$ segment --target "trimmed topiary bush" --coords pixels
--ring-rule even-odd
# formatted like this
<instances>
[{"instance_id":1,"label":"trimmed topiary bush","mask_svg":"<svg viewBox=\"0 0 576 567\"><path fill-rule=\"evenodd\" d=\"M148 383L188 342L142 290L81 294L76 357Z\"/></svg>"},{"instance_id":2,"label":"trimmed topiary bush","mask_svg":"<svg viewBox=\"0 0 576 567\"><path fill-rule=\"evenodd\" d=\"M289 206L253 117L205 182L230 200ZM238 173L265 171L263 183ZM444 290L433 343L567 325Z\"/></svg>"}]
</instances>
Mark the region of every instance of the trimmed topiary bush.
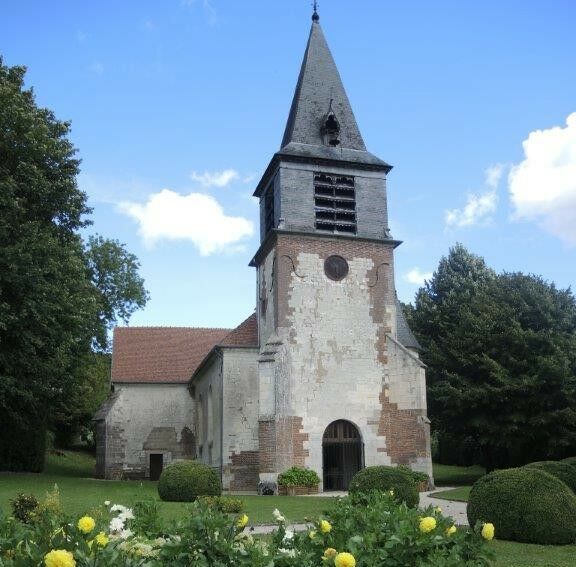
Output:
<instances>
[{"instance_id":1,"label":"trimmed topiary bush","mask_svg":"<svg viewBox=\"0 0 576 567\"><path fill-rule=\"evenodd\" d=\"M528 468L537 468L553 475L563 482L576 494L576 466L573 466L568 463L559 461L541 461L539 462L534 462L525 466Z\"/></svg>"},{"instance_id":2,"label":"trimmed topiary bush","mask_svg":"<svg viewBox=\"0 0 576 567\"><path fill-rule=\"evenodd\" d=\"M576 467L576 456L574 457L569 457L562 460L562 462L564 462Z\"/></svg>"},{"instance_id":3,"label":"trimmed topiary bush","mask_svg":"<svg viewBox=\"0 0 576 567\"><path fill-rule=\"evenodd\" d=\"M293 466L278 476L278 484L284 486L304 486L308 487L317 486L321 480L318 475L314 470L303 468L304 467Z\"/></svg>"},{"instance_id":4,"label":"trimmed topiary bush","mask_svg":"<svg viewBox=\"0 0 576 567\"><path fill-rule=\"evenodd\" d=\"M494 523L497 538L521 542L541 544L565 544L576 543L576 497L567 485L554 476L536 467L524 467L495 471L479 479L473 486L469 496L467 512L470 525L474 526L478 521Z\"/></svg>"},{"instance_id":5,"label":"trimmed topiary bush","mask_svg":"<svg viewBox=\"0 0 576 567\"><path fill-rule=\"evenodd\" d=\"M349 491L352 496L359 494L365 494L375 491L388 492L392 490L394 493L394 498L399 502L405 502L408 507L415 507L419 501L419 496L416 484L412 476L405 471L397 467L385 466L371 466L363 469L354 475L350 483Z\"/></svg>"},{"instance_id":6,"label":"trimmed topiary bush","mask_svg":"<svg viewBox=\"0 0 576 567\"><path fill-rule=\"evenodd\" d=\"M171 464L164 469L158 482L158 492L161 499L165 501L178 501L189 502L193 501L200 496L221 496L221 483L219 478L215 471L209 466L199 462L186 460L187 461L178 461Z\"/></svg>"}]
</instances>

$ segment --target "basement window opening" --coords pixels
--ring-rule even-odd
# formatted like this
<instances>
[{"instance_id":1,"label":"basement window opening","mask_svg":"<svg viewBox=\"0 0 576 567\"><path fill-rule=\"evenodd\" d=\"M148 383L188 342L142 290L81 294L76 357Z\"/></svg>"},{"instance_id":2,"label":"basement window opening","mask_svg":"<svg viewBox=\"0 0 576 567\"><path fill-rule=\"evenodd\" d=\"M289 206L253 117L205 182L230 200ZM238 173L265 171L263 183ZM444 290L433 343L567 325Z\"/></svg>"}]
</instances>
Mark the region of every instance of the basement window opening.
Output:
<instances>
[{"instance_id":1,"label":"basement window opening","mask_svg":"<svg viewBox=\"0 0 576 567\"><path fill-rule=\"evenodd\" d=\"M322 173L315 173L314 178L315 220L315 226L317 230L335 233L356 234L356 210L354 177L333 175Z\"/></svg>"}]
</instances>

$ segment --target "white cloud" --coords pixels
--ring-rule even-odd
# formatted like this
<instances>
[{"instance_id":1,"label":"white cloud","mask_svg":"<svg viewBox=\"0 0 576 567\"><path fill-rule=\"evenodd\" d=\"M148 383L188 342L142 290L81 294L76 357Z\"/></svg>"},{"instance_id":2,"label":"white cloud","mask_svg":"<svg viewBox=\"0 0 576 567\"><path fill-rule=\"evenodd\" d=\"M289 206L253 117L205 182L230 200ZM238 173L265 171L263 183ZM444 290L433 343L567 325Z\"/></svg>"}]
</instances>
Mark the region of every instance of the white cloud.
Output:
<instances>
[{"instance_id":1,"label":"white cloud","mask_svg":"<svg viewBox=\"0 0 576 567\"><path fill-rule=\"evenodd\" d=\"M404 280L412 284L420 285L424 285L425 280L430 280L434 274L431 272L425 272L421 271L417 266L404 275Z\"/></svg>"},{"instance_id":2,"label":"white cloud","mask_svg":"<svg viewBox=\"0 0 576 567\"><path fill-rule=\"evenodd\" d=\"M492 189L496 189L498 186L503 174L505 166L502 164L496 164L488 167L485 171L485 184Z\"/></svg>"},{"instance_id":3,"label":"white cloud","mask_svg":"<svg viewBox=\"0 0 576 567\"><path fill-rule=\"evenodd\" d=\"M187 240L192 242L203 256L225 251L237 251L239 241L252 235L254 231L252 222L244 218L227 216L220 205L212 196L196 193L181 195L169 189L164 189L157 193L150 195L146 203L123 202L119 206L121 211L137 220L139 224L139 234L143 237L145 245L150 246L161 240Z\"/></svg>"},{"instance_id":4,"label":"white cloud","mask_svg":"<svg viewBox=\"0 0 576 567\"><path fill-rule=\"evenodd\" d=\"M239 173L233 169L227 169L222 171L210 172L206 171L201 174L195 171L191 172L190 177L193 180L200 183L205 187L209 187L213 186L220 187L224 187L239 177Z\"/></svg>"},{"instance_id":5,"label":"white cloud","mask_svg":"<svg viewBox=\"0 0 576 567\"><path fill-rule=\"evenodd\" d=\"M531 132L523 142L524 160L513 166L508 174L508 185L511 201L514 207L514 219L534 220L547 230L569 244L576 245L576 112L568 116L565 128L555 127Z\"/></svg>"},{"instance_id":6,"label":"white cloud","mask_svg":"<svg viewBox=\"0 0 576 567\"><path fill-rule=\"evenodd\" d=\"M459 228L483 224L490 220L490 216L496 209L498 199L497 190L493 189L483 194L469 194L466 205L461 209L453 209L445 211L445 220L447 227L454 227Z\"/></svg>"}]
</instances>

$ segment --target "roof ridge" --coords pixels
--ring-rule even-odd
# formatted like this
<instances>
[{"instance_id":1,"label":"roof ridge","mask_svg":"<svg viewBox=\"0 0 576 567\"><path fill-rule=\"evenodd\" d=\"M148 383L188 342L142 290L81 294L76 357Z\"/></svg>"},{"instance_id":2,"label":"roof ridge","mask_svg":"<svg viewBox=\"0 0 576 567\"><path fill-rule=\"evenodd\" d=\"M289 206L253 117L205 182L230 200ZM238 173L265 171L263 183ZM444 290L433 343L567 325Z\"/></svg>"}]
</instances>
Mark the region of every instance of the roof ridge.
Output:
<instances>
[{"instance_id":1,"label":"roof ridge","mask_svg":"<svg viewBox=\"0 0 576 567\"><path fill-rule=\"evenodd\" d=\"M160 329L164 330L169 329L198 330L204 330L229 331L234 330L234 328L228 327L201 327L179 326L116 326L113 330L118 330L133 329L131 330L143 329L147 330Z\"/></svg>"}]
</instances>

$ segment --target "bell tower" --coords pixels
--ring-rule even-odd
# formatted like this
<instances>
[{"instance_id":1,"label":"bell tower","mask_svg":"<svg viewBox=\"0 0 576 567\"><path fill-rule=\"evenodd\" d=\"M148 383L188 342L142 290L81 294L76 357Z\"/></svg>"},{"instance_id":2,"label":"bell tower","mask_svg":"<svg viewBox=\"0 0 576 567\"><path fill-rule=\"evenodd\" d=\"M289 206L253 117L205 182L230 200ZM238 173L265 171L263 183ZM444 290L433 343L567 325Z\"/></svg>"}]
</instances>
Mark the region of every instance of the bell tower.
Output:
<instances>
[{"instance_id":1,"label":"bell tower","mask_svg":"<svg viewBox=\"0 0 576 567\"><path fill-rule=\"evenodd\" d=\"M254 193L260 200L260 246L251 264L257 268L258 324L260 345L259 370L259 461L261 480L274 480L278 474L295 464L317 470L324 489L346 489L351 476L361 467L378 464L406 464L431 475L429 424L426 416L425 369L418 357L419 347L404 320L395 295L393 251L400 243L390 236L385 182L392 166L367 151L339 73L314 10L310 33L280 149L272 158Z\"/></svg>"}]
</instances>

